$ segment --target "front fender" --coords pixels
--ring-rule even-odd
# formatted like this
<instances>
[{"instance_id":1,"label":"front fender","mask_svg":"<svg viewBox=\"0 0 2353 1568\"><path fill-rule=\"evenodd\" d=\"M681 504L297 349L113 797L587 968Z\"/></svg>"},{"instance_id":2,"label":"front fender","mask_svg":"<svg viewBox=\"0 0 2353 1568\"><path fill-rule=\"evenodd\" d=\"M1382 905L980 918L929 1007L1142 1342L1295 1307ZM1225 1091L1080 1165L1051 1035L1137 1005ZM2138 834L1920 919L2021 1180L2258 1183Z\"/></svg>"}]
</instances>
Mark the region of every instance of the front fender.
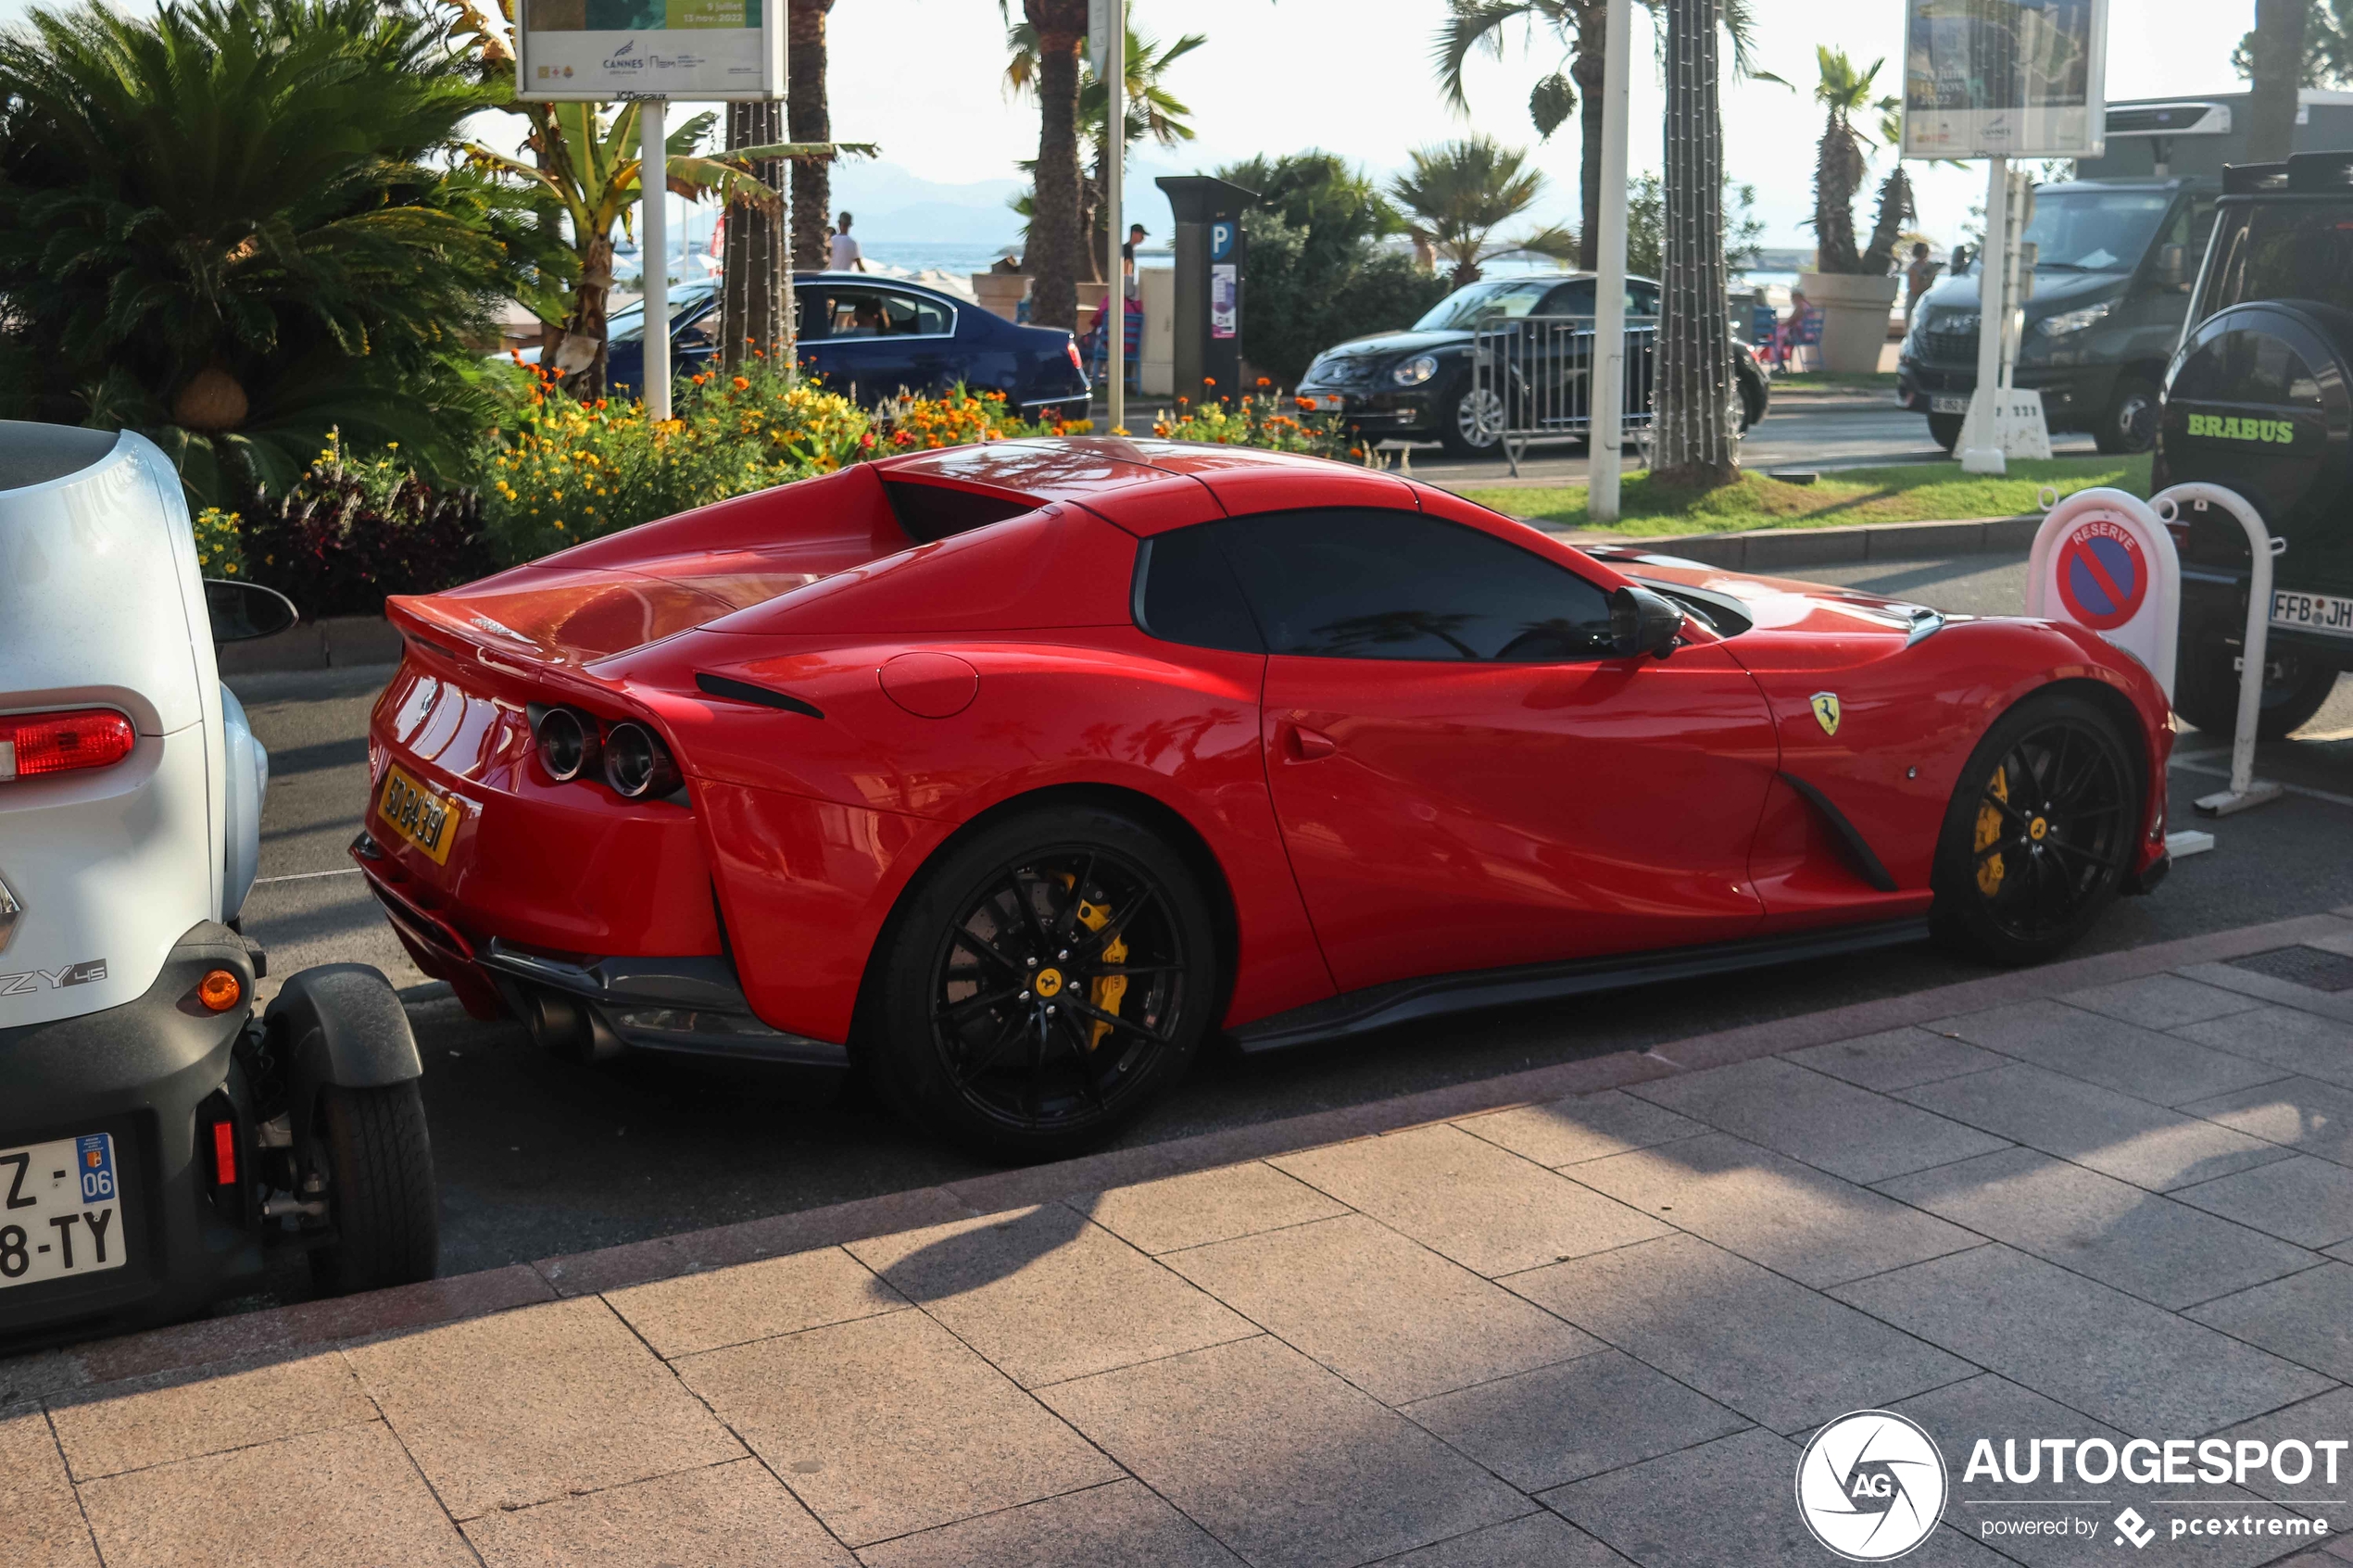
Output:
<instances>
[{"instance_id":1,"label":"front fender","mask_svg":"<svg viewBox=\"0 0 2353 1568\"><path fill-rule=\"evenodd\" d=\"M264 1032L287 1077L290 1110L298 1143L308 1131L321 1088L330 1085L350 1088L384 1087L420 1079L422 1064L405 1012L388 980L373 967L359 964L329 964L303 971L289 978L264 1014Z\"/></svg>"}]
</instances>

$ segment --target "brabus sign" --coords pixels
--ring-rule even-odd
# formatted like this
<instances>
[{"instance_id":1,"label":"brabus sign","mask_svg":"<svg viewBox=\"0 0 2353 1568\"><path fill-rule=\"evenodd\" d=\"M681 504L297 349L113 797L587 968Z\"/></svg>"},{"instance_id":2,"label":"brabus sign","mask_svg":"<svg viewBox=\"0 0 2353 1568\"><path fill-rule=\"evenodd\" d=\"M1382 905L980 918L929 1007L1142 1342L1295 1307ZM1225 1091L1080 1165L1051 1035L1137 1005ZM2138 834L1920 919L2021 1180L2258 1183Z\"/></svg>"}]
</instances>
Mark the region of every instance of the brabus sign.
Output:
<instances>
[{"instance_id":1,"label":"brabus sign","mask_svg":"<svg viewBox=\"0 0 2353 1568\"><path fill-rule=\"evenodd\" d=\"M2243 443L2292 445L2296 430L2292 420L2189 413L2186 417L2185 434L2192 437Z\"/></svg>"}]
</instances>

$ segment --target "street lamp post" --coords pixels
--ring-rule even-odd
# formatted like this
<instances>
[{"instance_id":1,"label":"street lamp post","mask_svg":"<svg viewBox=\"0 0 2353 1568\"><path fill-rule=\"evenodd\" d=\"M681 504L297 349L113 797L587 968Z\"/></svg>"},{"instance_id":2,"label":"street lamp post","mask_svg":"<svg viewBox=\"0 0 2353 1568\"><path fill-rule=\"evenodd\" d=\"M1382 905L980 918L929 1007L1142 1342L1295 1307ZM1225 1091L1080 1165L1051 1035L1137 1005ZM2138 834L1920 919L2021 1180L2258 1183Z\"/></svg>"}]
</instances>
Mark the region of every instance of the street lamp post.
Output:
<instances>
[{"instance_id":1,"label":"street lamp post","mask_svg":"<svg viewBox=\"0 0 2353 1568\"><path fill-rule=\"evenodd\" d=\"M1625 284L1627 252L1627 177L1632 0L1610 0L1606 19L1602 149L1601 209L1597 217L1598 234L1593 359L1589 431L1589 520L1597 524L1617 521L1620 514L1625 365Z\"/></svg>"},{"instance_id":2,"label":"street lamp post","mask_svg":"<svg viewBox=\"0 0 2353 1568\"><path fill-rule=\"evenodd\" d=\"M667 420L672 414L667 297L666 179L666 100L656 96L639 101L641 136L641 214L639 227L643 321L643 401L649 420Z\"/></svg>"},{"instance_id":3,"label":"street lamp post","mask_svg":"<svg viewBox=\"0 0 2353 1568\"><path fill-rule=\"evenodd\" d=\"M1108 424L1114 432L1125 427L1125 326L1126 314L1126 276L1123 263L1125 125L1125 0L1094 0L1090 9L1092 64L1107 90L1106 141L1103 150L1109 287L1097 329L1106 334Z\"/></svg>"}]
</instances>

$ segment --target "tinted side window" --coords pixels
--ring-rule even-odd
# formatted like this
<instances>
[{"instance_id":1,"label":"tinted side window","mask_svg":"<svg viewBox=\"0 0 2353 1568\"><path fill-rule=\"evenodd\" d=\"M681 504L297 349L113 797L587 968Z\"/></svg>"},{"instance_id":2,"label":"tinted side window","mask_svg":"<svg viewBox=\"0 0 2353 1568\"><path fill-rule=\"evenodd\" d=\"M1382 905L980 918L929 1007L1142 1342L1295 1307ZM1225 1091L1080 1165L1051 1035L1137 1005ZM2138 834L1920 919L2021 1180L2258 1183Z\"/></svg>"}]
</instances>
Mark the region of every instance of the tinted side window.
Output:
<instances>
[{"instance_id":1,"label":"tinted side window","mask_svg":"<svg viewBox=\"0 0 2353 1568\"><path fill-rule=\"evenodd\" d=\"M1263 653L1265 646L1232 571L1210 526L1194 526L1145 540L1139 549L1134 611L1139 626L1151 636L1189 646Z\"/></svg>"},{"instance_id":2,"label":"tinted side window","mask_svg":"<svg viewBox=\"0 0 2353 1568\"><path fill-rule=\"evenodd\" d=\"M2291 202L2230 209L2217 235L2206 297L2198 305L2199 319L2241 302L2272 299L2308 299L2353 309L2353 204L2332 202Z\"/></svg>"},{"instance_id":3,"label":"tinted side window","mask_svg":"<svg viewBox=\"0 0 2353 1568\"><path fill-rule=\"evenodd\" d=\"M1209 525L1226 546L1271 653L1387 659L1552 662L1612 657L1607 599L1603 590L1559 566L1478 530L1409 512L1363 508L1336 508L1260 515Z\"/></svg>"}]
</instances>

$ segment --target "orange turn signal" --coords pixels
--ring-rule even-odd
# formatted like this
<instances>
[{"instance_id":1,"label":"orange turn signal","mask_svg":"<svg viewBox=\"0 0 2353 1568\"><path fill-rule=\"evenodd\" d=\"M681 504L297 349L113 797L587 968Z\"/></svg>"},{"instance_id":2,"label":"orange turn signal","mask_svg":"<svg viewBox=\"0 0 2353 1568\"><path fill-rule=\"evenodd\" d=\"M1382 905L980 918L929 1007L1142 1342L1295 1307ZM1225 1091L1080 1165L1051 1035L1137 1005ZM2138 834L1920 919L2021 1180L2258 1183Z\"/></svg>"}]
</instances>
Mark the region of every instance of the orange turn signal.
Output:
<instances>
[{"instance_id":1,"label":"orange turn signal","mask_svg":"<svg viewBox=\"0 0 2353 1568\"><path fill-rule=\"evenodd\" d=\"M216 969L206 973L196 987L197 999L208 1010L215 1012L224 1012L236 1006L243 997L242 981L236 973L223 969Z\"/></svg>"}]
</instances>

